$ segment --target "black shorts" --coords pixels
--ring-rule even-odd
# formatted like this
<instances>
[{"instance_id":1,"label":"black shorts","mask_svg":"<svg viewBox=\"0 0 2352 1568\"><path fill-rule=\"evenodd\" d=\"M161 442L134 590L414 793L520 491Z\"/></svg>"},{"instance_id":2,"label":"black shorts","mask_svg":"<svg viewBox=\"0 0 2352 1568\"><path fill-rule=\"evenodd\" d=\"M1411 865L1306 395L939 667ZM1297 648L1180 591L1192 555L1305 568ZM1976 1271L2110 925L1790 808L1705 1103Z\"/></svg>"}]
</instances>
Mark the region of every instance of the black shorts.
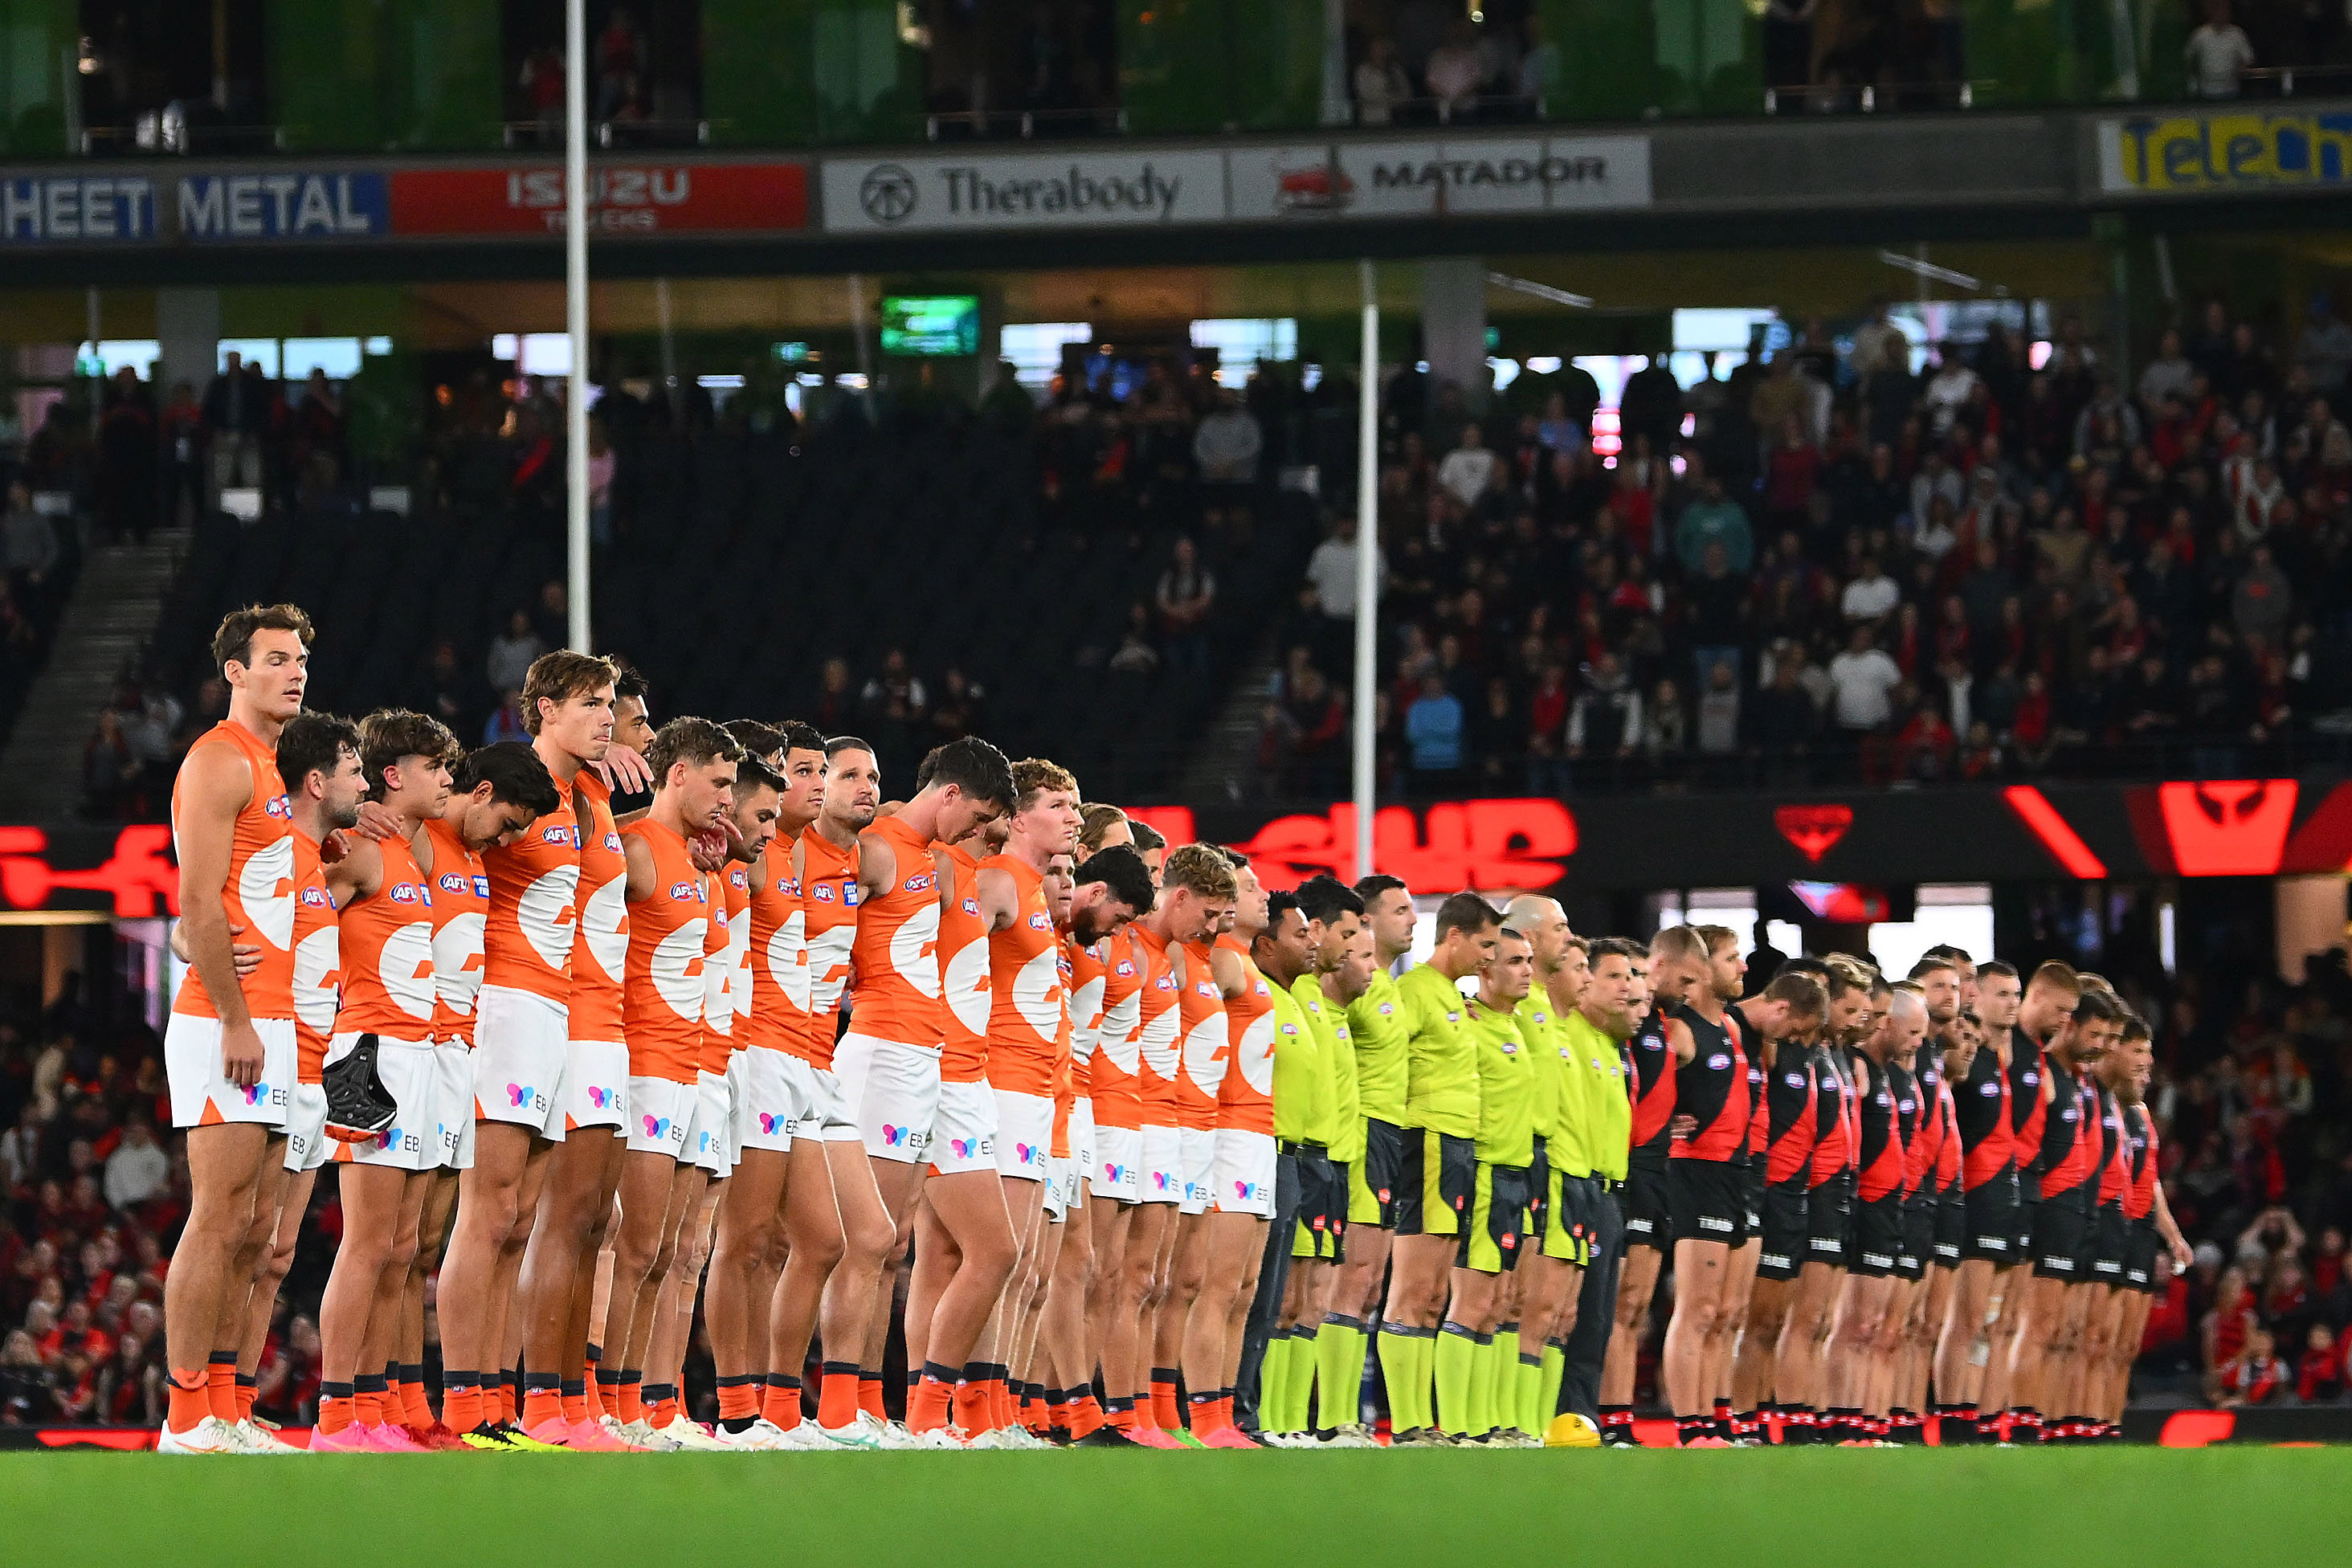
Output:
<instances>
[{"instance_id":1,"label":"black shorts","mask_svg":"<svg viewBox=\"0 0 2352 1568\"><path fill-rule=\"evenodd\" d=\"M2087 1228L2087 1215L2063 1194L2033 1205L2035 1215L2029 1258L2035 1276L2075 1282L2084 1280L2087 1272L2082 1262Z\"/></svg>"},{"instance_id":2,"label":"black shorts","mask_svg":"<svg viewBox=\"0 0 2352 1568\"><path fill-rule=\"evenodd\" d=\"M1666 1170L1662 1166L1652 1166L1637 1162L1629 1166L1627 1183L1622 1195L1626 1247L1645 1246L1670 1253L1675 1233L1668 1202Z\"/></svg>"},{"instance_id":3,"label":"black shorts","mask_svg":"<svg viewBox=\"0 0 2352 1568\"><path fill-rule=\"evenodd\" d=\"M1901 1198L1892 1193L1875 1200L1854 1202L1853 1225L1845 1265L1849 1272L1858 1278L1885 1278L1898 1274L1903 1223Z\"/></svg>"},{"instance_id":4,"label":"black shorts","mask_svg":"<svg viewBox=\"0 0 2352 1568\"><path fill-rule=\"evenodd\" d=\"M1675 1239L1716 1242L1737 1247L1744 1238L1748 1209L1743 1173L1727 1162L1685 1158L1670 1160L1665 1186Z\"/></svg>"},{"instance_id":5,"label":"black shorts","mask_svg":"<svg viewBox=\"0 0 2352 1568\"><path fill-rule=\"evenodd\" d=\"M2018 1245L2019 1210L2017 1184L2014 1172L2005 1170L1980 1185L1964 1192L1965 1223L1964 1258L1990 1262L1999 1268L2006 1268L2024 1257Z\"/></svg>"},{"instance_id":6,"label":"black shorts","mask_svg":"<svg viewBox=\"0 0 2352 1568\"><path fill-rule=\"evenodd\" d=\"M1935 1210L1936 1221L1931 1266L1955 1268L1964 1257L1969 1235L1965 1200L1958 1182L1942 1192Z\"/></svg>"},{"instance_id":7,"label":"black shorts","mask_svg":"<svg viewBox=\"0 0 2352 1568\"><path fill-rule=\"evenodd\" d=\"M1752 1158L1740 1167L1745 1211L1740 1246L1758 1241L1761 1237L1766 1190L1764 1161Z\"/></svg>"},{"instance_id":8,"label":"black shorts","mask_svg":"<svg viewBox=\"0 0 2352 1568\"><path fill-rule=\"evenodd\" d=\"M1546 1234L1549 1215L1550 1172L1545 1138L1538 1134L1533 1140L1534 1156L1528 1169L1530 1192L1528 1203L1528 1235L1539 1239Z\"/></svg>"},{"instance_id":9,"label":"black shorts","mask_svg":"<svg viewBox=\"0 0 2352 1568\"><path fill-rule=\"evenodd\" d=\"M1350 1207L1347 1217L1353 1222L1392 1230L1396 1226L1397 1201L1403 1175L1405 1131L1395 1123L1368 1116L1364 1122L1365 1150L1350 1172Z\"/></svg>"},{"instance_id":10,"label":"black shorts","mask_svg":"<svg viewBox=\"0 0 2352 1568\"><path fill-rule=\"evenodd\" d=\"M2154 1261L2161 1245L2152 1216L2126 1221L2126 1230L2124 1282L2126 1288L2147 1294L2155 1293Z\"/></svg>"},{"instance_id":11,"label":"black shorts","mask_svg":"<svg viewBox=\"0 0 2352 1568\"><path fill-rule=\"evenodd\" d=\"M1802 1172L1790 1183L1767 1187L1763 1193L1759 1255L1757 1271L1759 1279L1780 1280L1794 1279L1808 1255L1809 1207Z\"/></svg>"},{"instance_id":12,"label":"black shorts","mask_svg":"<svg viewBox=\"0 0 2352 1568\"><path fill-rule=\"evenodd\" d=\"M1921 1203L1916 1197L1903 1203L1896 1273L1909 1281L1922 1279L1933 1251L1936 1218L1934 1201Z\"/></svg>"},{"instance_id":13,"label":"black shorts","mask_svg":"<svg viewBox=\"0 0 2352 1568\"><path fill-rule=\"evenodd\" d=\"M1475 1192L1477 1164L1475 1140L1412 1128L1402 1129L1404 1157L1395 1194L1395 1231L1400 1236L1460 1236Z\"/></svg>"},{"instance_id":14,"label":"black shorts","mask_svg":"<svg viewBox=\"0 0 2352 1568\"><path fill-rule=\"evenodd\" d=\"M1312 1255L1322 1261L1341 1262L1349 1201L1348 1164L1332 1162L1324 1144L1301 1142L1281 1144L1281 1151L1295 1155L1299 1182L1299 1205L1297 1217L1301 1234L1314 1237L1317 1250Z\"/></svg>"},{"instance_id":15,"label":"black shorts","mask_svg":"<svg viewBox=\"0 0 2352 1568\"><path fill-rule=\"evenodd\" d=\"M1843 1268L1853 1227L1853 1173L1843 1173L1808 1190L1806 1251L1801 1262L1824 1263Z\"/></svg>"},{"instance_id":16,"label":"black shorts","mask_svg":"<svg viewBox=\"0 0 2352 1568\"><path fill-rule=\"evenodd\" d=\"M1532 1193L1529 1168L1481 1163L1476 1165L1473 1205L1464 1218L1456 1255L1456 1267L1496 1275L1515 1270L1531 1236L1527 1217Z\"/></svg>"},{"instance_id":17,"label":"black shorts","mask_svg":"<svg viewBox=\"0 0 2352 1568\"><path fill-rule=\"evenodd\" d=\"M2018 1192L2012 1256L2021 1263L2030 1264L2033 1257L2033 1243L2038 1212L2042 1203L2040 1192L2040 1176L2021 1169L2016 1177Z\"/></svg>"},{"instance_id":18,"label":"black shorts","mask_svg":"<svg viewBox=\"0 0 2352 1568\"><path fill-rule=\"evenodd\" d=\"M2120 1201L2100 1204L2093 1215L2086 1242L2091 1261L2088 1278L2104 1286L2122 1286L2128 1247L2129 1223L2124 1217Z\"/></svg>"}]
</instances>

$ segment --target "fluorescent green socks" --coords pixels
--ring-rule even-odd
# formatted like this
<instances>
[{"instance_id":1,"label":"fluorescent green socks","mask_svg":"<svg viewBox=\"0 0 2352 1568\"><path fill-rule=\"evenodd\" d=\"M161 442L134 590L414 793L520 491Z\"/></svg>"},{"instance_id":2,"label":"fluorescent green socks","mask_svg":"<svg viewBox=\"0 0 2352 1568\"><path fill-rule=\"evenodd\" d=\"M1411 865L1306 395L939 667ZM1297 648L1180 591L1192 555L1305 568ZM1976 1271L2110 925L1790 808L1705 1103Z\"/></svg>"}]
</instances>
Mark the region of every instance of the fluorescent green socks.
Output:
<instances>
[{"instance_id":1,"label":"fluorescent green socks","mask_svg":"<svg viewBox=\"0 0 2352 1568\"><path fill-rule=\"evenodd\" d=\"M1383 1323L1378 1336L1378 1348L1389 1400L1392 1432L1400 1434L1433 1425L1432 1395L1435 1331Z\"/></svg>"},{"instance_id":2,"label":"fluorescent green socks","mask_svg":"<svg viewBox=\"0 0 2352 1568\"><path fill-rule=\"evenodd\" d=\"M1319 1429L1356 1424L1360 1421L1360 1393L1368 1333L1362 1321L1334 1314L1327 1316L1317 1340L1317 1423Z\"/></svg>"}]
</instances>

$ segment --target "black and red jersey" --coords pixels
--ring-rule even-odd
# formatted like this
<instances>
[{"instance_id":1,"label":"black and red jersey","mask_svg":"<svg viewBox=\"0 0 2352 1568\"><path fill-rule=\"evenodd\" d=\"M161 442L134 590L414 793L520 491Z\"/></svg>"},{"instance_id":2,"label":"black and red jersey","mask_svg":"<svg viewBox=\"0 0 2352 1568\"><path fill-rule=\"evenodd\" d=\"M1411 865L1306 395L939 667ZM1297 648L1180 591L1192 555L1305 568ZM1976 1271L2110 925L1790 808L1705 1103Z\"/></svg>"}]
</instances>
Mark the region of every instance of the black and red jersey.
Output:
<instances>
[{"instance_id":1,"label":"black and red jersey","mask_svg":"<svg viewBox=\"0 0 2352 1568\"><path fill-rule=\"evenodd\" d=\"M2129 1151L2130 1180L2123 1199L2125 1215L2136 1222L2152 1215L2158 1173L2158 1140L2153 1122L2142 1106L2131 1106L2126 1112L2126 1145Z\"/></svg>"},{"instance_id":2,"label":"black and red jersey","mask_svg":"<svg viewBox=\"0 0 2352 1568\"><path fill-rule=\"evenodd\" d=\"M1945 1134L1941 1097L1942 1081L1940 1072L1933 1082L1913 1074L1914 1125L1906 1143L1906 1189L1916 1203L1931 1200L1939 1189L1936 1177L1936 1168Z\"/></svg>"},{"instance_id":3,"label":"black and red jersey","mask_svg":"<svg viewBox=\"0 0 2352 1568\"><path fill-rule=\"evenodd\" d=\"M1628 1089L1632 1099L1631 1151L1633 1161L1662 1166L1667 1157L1671 1125L1676 1107L1677 1075L1669 1069L1674 1061L1665 1037L1664 1009L1654 1007L1625 1043Z\"/></svg>"},{"instance_id":4,"label":"black and red jersey","mask_svg":"<svg viewBox=\"0 0 2352 1568\"><path fill-rule=\"evenodd\" d=\"M1858 1175L1855 1199L1865 1203L1901 1194L1905 1149L1899 1128L1896 1091L1890 1080L1892 1070L1856 1050L1851 1058L1861 1065L1864 1078L1855 1105Z\"/></svg>"},{"instance_id":5,"label":"black and red jersey","mask_svg":"<svg viewBox=\"0 0 2352 1568\"><path fill-rule=\"evenodd\" d=\"M1960 1189L1962 1149L1957 1125L1957 1110L1950 1083L1948 1078L1938 1085L1937 1116L1941 1131L1932 1173L1937 1190L1948 1194Z\"/></svg>"},{"instance_id":6,"label":"black and red jersey","mask_svg":"<svg viewBox=\"0 0 2352 1568\"><path fill-rule=\"evenodd\" d=\"M2123 1108L2112 1092L2102 1086L2097 1091L2100 1106L2101 1148L2097 1200L2100 1205L2120 1204L2131 1182L2130 1142L2126 1133Z\"/></svg>"},{"instance_id":7,"label":"black and red jersey","mask_svg":"<svg viewBox=\"0 0 2352 1568\"><path fill-rule=\"evenodd\" d=\"M2021 1181L2029 1194L2039 1193L2038 1179L2045 1168L2040 1160L2047 1111L2042 1091L2044 1056L2042 1044L2021 1026L2012 1026L2011 1056L2007 1069L2014 1158Z\"/></svg>"},{"instance_id":8,"label":"black and red jersey","mask_svg":"<svg viewBox=\"0 0 2352 1568\"><path fill-rule=\"evenodd\" d=\"M1765 1092L1765 1040L1760 1031L1749 1021L1741 1007L1735 1004L1727 1010L1726 1022L1746 1065L1749 1111L1739 1151L1731 1162L1743 1169L1764 1158L1769 1141L1769 1113Z\"/></svg>"},{"instance_id":9,"label":"black and red jersey","mask_svg":"<svg viewBox=\"0 0 2352 1568\"><path fill-rule=\"evenodd\" d=\"M1857 1157L1854 1118L1854 1091L1851 1076L1850 1055L1843 1047L1817 1046L1811 1054L1816 1096L1815 1144L1810 1170L1810 1186L1817 1187L1853 1169Z\"/></svg>"},{"instance_id":10,"label":"black and red jersey","mask_svg":"<svg viewBox=\"0 0 2352 1568\"><path fill-rule=\"evenodd\" d=\"M1754 1127L1763 1126L1761 1147L1766 1163L1765 1178L1769 1184L1790 1182L1807 1173L1819 1140L1817 1131L1819 1107L1813 1052L1783 1043L1775 1052L1773 1064L1767 1072L1757 1109L1757 1121L1751 1123L1751 1143L1755 1141Z\"/></svg>"},{"instance_id":11,"label":"black and red jersey","mask_svg":"<svg viewBox=\"0 0 2352 1568\"><path fill-rule=\"evenodd\" d=\"M2013 1135L2010 1111L2010 1081L1996 1049L1989 1043L1978 1049L1962 1081L1950 1087L1961 1155L1961 1182L1966 1190L1974 1191L2011 1172L2013 1158Z\"/></svg>"},{"instance_id":12,"label":"black and red jersey","mask_svg":"<svg viewBox=\"0 0 2352 1568\"><path fill-rule=\"evenodd\" d=\"M1669 1152L1672 1157L1723 1162L1733 1162L1745 1147L1749 1116L1749 1083L1748 1065L1737 1037L1726 1020L1709 1020L1685 1005L1675 1010L1674 1017L1690 1030L1696 1046L1690 1059L1678 1065L1675 1076L1675 1112L1692 1117L1697 1123L1686 1137L1673 1140Z\"/></svg>"},{"instance_id":13,"label":"black and red jersey","mask_svg":"<svg viewBox=\"0 0 2352 1568\"><path fill-rule=\"evenodd\" d=\"M2038 1160L2040 1194L2045 1200L2073 1191L2096 1179L2100 1147L2096 1088L2085 1076L2080 1079L2053 1058L2047 1058L2042 1068L2050 1083L2052 1098L2047 1110Z\"/></svg>"},{"instance_id":14,"label":"black and red jersey","mask_svg":"<svg viewBox=\"0 0 2352 1568\"><path fill-rule=\"evenodd\" d=\"M1903 1158L1899 1190L1907 1197L1916 1192L1921 1173L1917 1163L1926 1123L1926 1102L1908 1063L1900 1060L1889 1062L1885 1070L1890 1094L1894 1097L1896 1118L1896 1136L1902 1146Z\"/></svg>"}]
</instances>

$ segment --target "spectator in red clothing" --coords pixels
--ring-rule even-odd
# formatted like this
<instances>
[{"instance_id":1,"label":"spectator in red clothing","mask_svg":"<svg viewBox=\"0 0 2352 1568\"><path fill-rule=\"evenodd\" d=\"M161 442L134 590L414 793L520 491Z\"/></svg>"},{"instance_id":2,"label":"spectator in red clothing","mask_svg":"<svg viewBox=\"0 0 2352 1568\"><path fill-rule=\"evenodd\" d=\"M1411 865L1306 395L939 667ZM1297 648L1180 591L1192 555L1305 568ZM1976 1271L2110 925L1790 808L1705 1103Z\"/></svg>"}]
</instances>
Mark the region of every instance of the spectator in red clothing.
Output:
<instances>
[{"instance_id":1,"label":"spectator in red clothing","mask_svg":"<svg viewBox=\"0 0 2352 1568\"><path fill-rule=\"evenodd\" d=\"M2342 1394L2346 1384L2346 1368L2341 1348L2333 1331L2324 1323L2311 1329L2306 1347L2298 1364L2295 1381L2296 1397L2305 1403L2335 1400Z\"/></svg>"},{"instance_id":2,"label":"spectator in red clothing","mask_svg":"<svg viewBox=\"0 0 2352 1568\"><path fill-rule=\"evenodd\" d=\"M1783 419L1778 441L1767 458L1763 500L1766 524L1773 530L1806 527L1814 493L1819 486L1822 467L1821 454L1807 437L1803 419L1792 415Z\"/></svg>"},{"instance_id":3,"label":"spectator in red clothing","mask_svg":"<svg viewBox=\"0 0 2352 1568\"><path fill-rule=\"evenodd\" d=\"M2216 1288L2214 1306L2207 1312L2201 1330L2204 1347L2204 1364L2216 1373L2238 1359L2259 1323L2254 1293L2242 1269L2232 1265L2222 1271Z\"/></svg>"},{"instance_id":4,"label":"spectator in red clothing","mask_svg":"<svg viewBox=\"0 0 2352 1568\"><path fill-rule=\"evenodd\" d=\"M2286 1364L2274 1354L2274 1340L2269 1330L2257 1325L2250 1330L2243 1350L2221 1369L2218 1383L2220 1405L2226 1408L2266 1403L2275 1394L2281 1384L2289 1380L2292 1374Z\"/></svg>"}]
</instances>

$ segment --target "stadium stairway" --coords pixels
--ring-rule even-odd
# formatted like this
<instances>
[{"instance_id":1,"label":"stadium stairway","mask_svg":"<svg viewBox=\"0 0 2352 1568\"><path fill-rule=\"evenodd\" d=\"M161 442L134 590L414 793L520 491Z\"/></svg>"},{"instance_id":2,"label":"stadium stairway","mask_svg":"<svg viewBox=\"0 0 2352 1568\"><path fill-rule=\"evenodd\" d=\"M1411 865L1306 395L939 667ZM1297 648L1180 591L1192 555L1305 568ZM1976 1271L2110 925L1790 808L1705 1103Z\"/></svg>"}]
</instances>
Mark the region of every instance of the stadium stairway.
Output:
<instances>
[{"instance_id":1,"label":"stadium stairway","mask_svg":"<svg viewBox=\"0 0 2352 1568\"><path fill-rule=\"evenodd\" d=\"M176 531L158 534L146 542L93 546L68 600L56 643L28 693L6 749L0 752L0 820L56 821L72 816L81 792L84 748L119 679L132 668L155 628L187 541L185 534Z\"/></svg>"},{"instance_id":2,"label":"stadium stairway","mask_svg":"<svg viewBox=\"0 0 2352 1568\"><path fill-rule=\"evenodd\" d=\"M1251 793L1257 770L1264 711L1274 688L1279 667L1275 637L1269 635L1235 678L1227 695L1206 725L1184 771L1180 798L1192 801L1237 800Z\"/></svg>"}]
</instances>

